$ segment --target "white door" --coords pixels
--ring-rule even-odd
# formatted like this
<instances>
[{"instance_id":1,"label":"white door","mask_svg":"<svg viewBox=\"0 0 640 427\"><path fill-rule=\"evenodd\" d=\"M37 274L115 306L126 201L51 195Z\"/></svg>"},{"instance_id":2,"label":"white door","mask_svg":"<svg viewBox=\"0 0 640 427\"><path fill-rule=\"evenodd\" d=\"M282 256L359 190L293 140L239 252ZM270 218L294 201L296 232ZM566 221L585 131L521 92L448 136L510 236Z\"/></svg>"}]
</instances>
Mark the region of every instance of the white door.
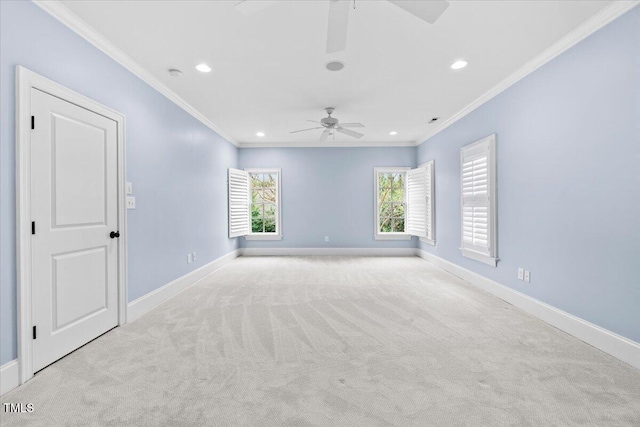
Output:
<instances>
[{"instance_id":1,"label":"white door","mask_svg":"<svg viewBox=\"0 0 640 427\"><path fill-rule=\"evenodd\" d=\"M118 321L118 252L117 233L112 238L110 232L118 232L117 179L117 123L103 116L33 88L30 93L32 121L31 144L32 279L33 361L34 372L38 371L117 325Z\"/></svg>"}]
</instances>

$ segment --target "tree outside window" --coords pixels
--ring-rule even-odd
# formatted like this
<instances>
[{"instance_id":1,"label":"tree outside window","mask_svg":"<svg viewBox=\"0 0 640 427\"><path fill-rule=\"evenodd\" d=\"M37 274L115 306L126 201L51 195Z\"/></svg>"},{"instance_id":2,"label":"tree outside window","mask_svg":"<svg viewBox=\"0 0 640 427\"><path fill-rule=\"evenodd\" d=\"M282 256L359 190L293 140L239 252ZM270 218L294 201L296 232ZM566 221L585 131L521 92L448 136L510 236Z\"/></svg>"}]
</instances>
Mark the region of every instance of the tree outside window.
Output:
<instances>
[{"instance_id":1,"label":"tree outside window","mask_svg":"<svg viewBox=\"0 0 640 427\"><path fill-rule=\"evenodd\" d=\"M252 233L277 233L277 211L278 207L277 202L278 174L274 172L270 173L250 173L251 183L251 221Z\"/></svg>"},{"instance_id":2,"label":"tree outside window","mask_svg":"<svg viewBox=\"0 0 640 427\"><path fill-rule=\"evenodd\" d=\"M378 175L378 208L379 226L378 231L381 233L405 233L406 208L405 187L405 172L380 172Z\"/></svg>"}]
</instances>

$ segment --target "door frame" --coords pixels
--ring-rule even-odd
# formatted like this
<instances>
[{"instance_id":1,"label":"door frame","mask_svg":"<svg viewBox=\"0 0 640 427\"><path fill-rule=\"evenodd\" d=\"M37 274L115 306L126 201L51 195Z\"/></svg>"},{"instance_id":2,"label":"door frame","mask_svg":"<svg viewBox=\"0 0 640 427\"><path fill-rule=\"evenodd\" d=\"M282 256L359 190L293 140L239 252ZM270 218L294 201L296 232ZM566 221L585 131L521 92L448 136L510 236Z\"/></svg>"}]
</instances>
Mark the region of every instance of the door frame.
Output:
<instances>
[{"instance_id":1,"label":"door frame","mask_svg":"<svg viewBox=\"0 0 640 427\"><path fill-rule=\"evenodd\" d=\"M126 254L127 246L125 188L125 116L95 101L19 65L16 68L16 256L17 278L17 326L19 377L19 383L23 384L33 377L33 340L31 334L33 324L32 313L32 294L31 195L31 104L30 93L33 88L91 111L115 121L117 125L117 199L118 225L121 236L118 240L118 273L117 277L118 297L118 326L124 325L127 320L127 311Z\"/></svg>"}]
</instances>

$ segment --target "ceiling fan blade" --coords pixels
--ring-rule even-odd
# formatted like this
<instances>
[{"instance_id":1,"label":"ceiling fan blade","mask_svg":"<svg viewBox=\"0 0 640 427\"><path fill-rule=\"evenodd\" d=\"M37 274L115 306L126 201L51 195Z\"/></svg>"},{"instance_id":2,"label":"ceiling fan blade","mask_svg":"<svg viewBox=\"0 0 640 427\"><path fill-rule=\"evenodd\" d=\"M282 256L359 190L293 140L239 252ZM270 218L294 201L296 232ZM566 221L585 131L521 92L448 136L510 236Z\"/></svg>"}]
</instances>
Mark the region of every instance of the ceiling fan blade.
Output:
<instances>
[{"instance_id":1,"label":"ceiling fan blade","mask_svg":"<svg viewBox=\"0 0 640 427\"><path fill-rule=\"evenodd\" d=\"M341 127L337 128L336 130L339 132L352 137L356 138L360 138L364 136L364 135L358 132L353 131L348 129L345 129Z\"/></svg>"},{"instance_id":2,"label":"ceiling fan blade","mask_svg":"<svg viewBox=\"0 0 640 427\"><path fill-rule=\"evenodd\" d=\"M321 122L313 120L306 120L309 122L317 123L321 123Z\"/></svg>"},{"instance_id":3,"label":"ceiling fan blade","mask_svg":"<svg viewBox=\"0 0 640 427\"><path fill-rule=\"evenodd\" d=\"M235 8L240 12L247 16L258 12L276 3L276 0L240 0L235 4Z\"/></svg>"},{"instance_id":4,"label":"ceiling fan blade","mask_svg":"<svg viewBox=\"0 0 640 427\"><path fill-rule=\"evenodd\" d=\"M340 123L340 127L347 128L353 128L358 127L356 128L361 128L365 127L363 124L359 123Z\"/></svg>"},{"instance_id":5,"label":"ceiling fan blade","mask_svg":"<svg viewBox=\"0 0 640 427\"><path fill-rule=\"evenodd\" d=\"M447 1L441 0L419 1L411 0L388 0L388 1L411 14L431 24L435 23L446 9L448 8L449 4Z\"/></svg>"},{"instance_id":6,"label":"ceiling fan blade","mask_svg":"<svg viewBox=\"0 0 640 427\"><path fill-rule=\"evenodd\" d=\"M325 129L325 130L321 135L319 141L322 142L326 141L331 132L327 129Z\"/></svg>"},{"instance_id":7,"label":"ceiling fan blade","mask_svg":"<svg viewBox=\"0 0 640 427\"><path fill-rule=\"evenodd\" d=\"M321 129L324 127L313 127L315 128L311 128L300 130L290 132L290 133L294 133L303 132L311 130Z\"/></svg>"},{"instance_id":8,"label":"ceiling fan blade","mask_svg":"<svg viewBox=\"0 0 640 427\"><path fill-rule=\"evenodd\" d=\"M350 2L347 0L330 0L329 16L328 23L326 53L334 53L344 50L346 47Z\"/></svg>"}]
</instances>

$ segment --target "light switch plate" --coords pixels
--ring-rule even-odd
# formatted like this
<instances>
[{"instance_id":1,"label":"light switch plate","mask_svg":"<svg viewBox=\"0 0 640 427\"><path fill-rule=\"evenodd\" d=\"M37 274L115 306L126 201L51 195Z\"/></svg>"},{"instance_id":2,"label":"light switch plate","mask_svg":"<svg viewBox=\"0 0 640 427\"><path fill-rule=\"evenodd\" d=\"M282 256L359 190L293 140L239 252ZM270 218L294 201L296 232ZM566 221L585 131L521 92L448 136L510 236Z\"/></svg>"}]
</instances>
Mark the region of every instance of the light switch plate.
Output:
<instances>
[{"instance_id":1,"label":"light switch plate","mask_svg":"<svg viewBox=\"0 0 640 427\"><path fill-rule=\"evenodd\" d=\"M520 280L524 280L524 269L522 268L518 268L518 279Z\"/></svg>"},{"instance_id":2,"label":"light switch plate","mask_svg":"<svg viewBox=\"0 0 640 427\"><path fill-rule=\"evenodd\" d=\"M133 186L132 182L126 182L126 194L132 194L133 192Z\"/></svg>"},{"instance_id":3,"label":"light switch plate","mask_svg":"<svg viewBox=\"0 0 640 427\"><path fill-rule=\"evenodd\" d=\"M530 283L530 272L527 270L525 270L524 273L524 280L526 283Z\"/></svg>"},{"instance_id":4,"label":"light switch plate","mask_svg":"<svg viewBox=\"0 0 640 427\"><path fill-rule=\"evenodd\" d=\"M131 196L127 196L129 197L126 197L126 208L129 209L135 209L136 205L135 197Z\"/></svg>"}]
</instances>

